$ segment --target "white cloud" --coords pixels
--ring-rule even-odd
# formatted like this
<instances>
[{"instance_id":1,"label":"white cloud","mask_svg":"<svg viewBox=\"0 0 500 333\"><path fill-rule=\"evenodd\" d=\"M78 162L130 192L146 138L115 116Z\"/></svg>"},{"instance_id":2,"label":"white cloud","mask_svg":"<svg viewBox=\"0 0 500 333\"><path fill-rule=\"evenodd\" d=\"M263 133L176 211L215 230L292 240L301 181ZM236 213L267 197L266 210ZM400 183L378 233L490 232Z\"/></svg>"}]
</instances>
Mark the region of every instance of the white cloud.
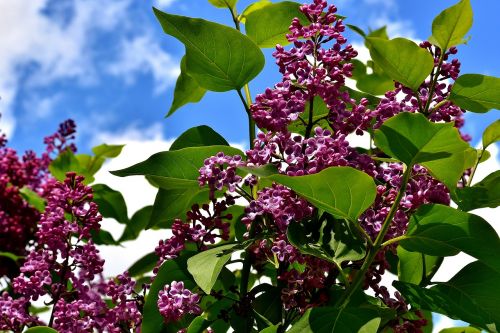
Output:
<instances>
[{"instance_id":1,"label":"white cloud","mask_svg":"<svg viewBox=\"0 0 500 333\"><path fill-rule=\"evenodd\" d=\"M393 20L388 17L390 16L383 15L370 19L370 24L375 30L383 26L387 26L387 32L389 37L392 38L399 37L403 37L415 40L416 39L416 33L412 25L411 21L405 20Z\"/></svg>"},{"instance_id":2,"label":"white cloud","mask_svg":"<svg viewBox=\"0 0 500 333\"><path fill-rule=\"evenodd\" d=\"M172 5L176 0L155 0L155 2L154 2L156 7L163 8L163 9L168 7Z\"/></svg>"},{"instance_id":3,"label":"white cloud","mask_svg":"<svg viewBox=\"0 0 500 333\"><path fill-rule=\"evenodd\" d=\"M175 81L180 72L178 61L174 61L169 54L162 50L159 44L151 34L147 34L128 40L123 40L121 46L120 57L108 66L108 72L113 75L123 77L128 84L135 83L135 78L137 74L150 73L152 74L156 84L155 93L163 92L171 83Z\"/></svg>"}]
</instances>

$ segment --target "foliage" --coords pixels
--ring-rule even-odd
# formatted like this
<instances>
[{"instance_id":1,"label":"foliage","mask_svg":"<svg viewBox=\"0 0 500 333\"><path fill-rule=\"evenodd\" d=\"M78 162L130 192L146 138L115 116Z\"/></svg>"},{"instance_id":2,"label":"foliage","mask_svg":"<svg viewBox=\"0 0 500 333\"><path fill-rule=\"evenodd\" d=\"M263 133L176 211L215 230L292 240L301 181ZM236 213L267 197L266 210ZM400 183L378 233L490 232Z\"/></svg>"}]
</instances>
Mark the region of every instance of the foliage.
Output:
<instances>
[{"instance_id":1,"label":"foliage","mask_svg":"<svg viewBox=\"0 0 500 333\"><path fill-rule=\"evenodd\" d=\"M463 0L443 11L433 20L431 37L418 45L405 38L389 39L385 26L367 33L354 25L346 25L364 38L372 59L365 64L355 58L358 54L343 36L347 19L336 14L337 8L322 0L303 5L288 1L258 0L239 13L237 0L208 0L217 8L228 9L235 28L201 19L169 14L154 8L154 14L165 32L183 44L185 51L168 116L190 103L198 103L208 91L237 93L248 118L250 149L245 152L230 146L227 140L209 126L201 125L187 130L175 140L168 151L156 153L144 161L112 173L119 177L142 175L158 190L155 202L130 215L122 194L104 184L93 184L95 174L107 159L117 157L124 146L103 144L92 149L92 154L77 154L71 140L76 129L71 121L64 123L56 134L46 139L47 151L40 157L29 154L21 161L1 137L0 182L0 275L5 289L0 296L0 330L19 332L228 332L336 332L359 333L386 332L431 332L433 312L466 321L472 326L446 329L441 332L498 332L500 325L500 278L500 239L489 222L469 211L500 205L499 170L472 186L475 171L489 155L487 148L500 140L499 121L492 123L482 135L482 149L473 149L462 131L464 112L485 113L500 106L499 78L476 74L461 75L456 46L465 43L473 17L470 0ZM137 238L148 228L169 229L170 235L116 278L100 279L104 264L95 244L117 245ZM273 56L283 78L252 100L249 84L262 70L265 58L261 48L277 47ZM433 281L444 258L463 252L476 259L448 281ZM112 218L124 226L123 234L116 240L99 226L102 218ZM50 311L50 320L44 323L30 304L43 296ZM350 135L369 136L370 147L353 147L346 138ZM398 274L393 294L381 280L388 271ZM346 86L346 77L355 80L357 90Z\"/></svg>"}]
</instances>

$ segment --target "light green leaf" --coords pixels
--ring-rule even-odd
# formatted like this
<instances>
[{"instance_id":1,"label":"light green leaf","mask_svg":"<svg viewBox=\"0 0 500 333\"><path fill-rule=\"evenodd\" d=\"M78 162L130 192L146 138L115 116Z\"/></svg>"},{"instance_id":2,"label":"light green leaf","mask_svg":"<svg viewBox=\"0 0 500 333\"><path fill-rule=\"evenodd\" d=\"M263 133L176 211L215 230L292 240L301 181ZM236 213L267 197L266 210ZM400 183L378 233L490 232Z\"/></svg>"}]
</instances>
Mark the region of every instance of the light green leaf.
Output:
<instances>
[{"instance_id":1,"label":"light green leaf","mask_svg":"<svg viewBox=\"0 0 500 333\"><path fill-rule=\"evenodd\" d=\"M125 145L114 145L103 144L94 147L93 146L92 151L96 156L100 156L108 158L113 158L118 156L121 152L124 146Z\"/></svg>"},{"instance_id":2,"label":"light green leaf","mask_svg":"<svg viewBox=\"0 0 500 333\"><path fill-rule=\"evenodd\" d=\"M473 186L469 187L460 188L456 190L457 202L460 209L464 211L469 211L480 208L487 208L485 207L494 208L500 206L500 171L498 170L483 179L483 180Z\"/></svg>"},{"instance_id":3,"label":"light green leaf","mask_svg":"<svg viewBox=\"0 0 500 333\"><path fill-rule=\"evenodd\" d=\"M229 144L220 134L215 131L210 127L205 125L200 125L202 126L193 127L187 130L180 135L172 144L169 149L171 151L177 150L190 147L195 147L215 145L222 145L229 146Z\"/></svg>"},{"instance_id":4,"label":"light green leaf","mask_svg":"<svg viewBox=\"0 0 500 333\"><path fill-rule=\"evenodd\" d=\"M187 333L203 333L210 325L210 321L208 321L202 316L198 316L192 321L187 329Z\"/></svg>"},{"instance_id":5,"label":"light green leaf","mask_svg":"<svg viewBox=\"0 0 500 333\"><path fill-rule=\"evenodd\" d=\"M369 309L355 308L338 309L331 307L320 307L307 310L304 314L292 327L288 332L291 333L370 333L377 332L381 319L375 311Z\"/></svg>"},{"instance_id":6,"label":"light green leaf","mask_svg":"<svg viewBox=\"0 0 500 333\"><path fill-rule=\"evenodd\" d=\"M250 13L246 13L246 19L245 28L247 36L251 38L257 45L263 48L274 48L278 44L285 45L289 43L285 35L290 33L289 28L293 19L297 17L302 21L307 21L303 13L299 11L299 3L288 1L279 2L267 5L259 9L255 9Z\"/></svg>"},{"instance_id":7,"label":"light green leaf","mask_svg":"<svg viewBox=\"0 0 500 333\"><path fill-rule=\"evenodd\" d=\"M251 4L241 13L239 17L239 21L244 24L246 23L246 17L251 13L255 11L265 7L272 4L273 3L269 0L260 0Z\"/></svg>"},{"instance_id":8,"label":"light green leaf","mask_svg":"<svg viewBox=\"0 0 500 333\"><path fill-rule=\"evenodd\" d=\"M297 222L292 223L288 226L287 235L289 242L302 253L312 255L331 262L335 263L339 266L346 261L354 261L362 259L366 253L365 241L356 231L352 231L345 220L336 220L329 217L322 221L308 221L302 224Z\"/></svg>"},{"instance_id":9,"label":"light green leaf","mask_svg":"<svg viewBox=\"0 0 500 333\"><path fill-rule=\"evenodd\" d=\"M264 66L264 57L258 46L250 39L236 30L226 26L204 20L168 14L154 8L155 15L160 22L165 32L181 41L186 46L186 66L188 74L196 80L201 87L209 90L222 92L241 88L258 74Z\"/></svg>"},{"instance_id":10,"label":"light green leaf","mask_svg":"<svg viewBox=\"0 0 500 333\"><path fill-rule=\"evenodd\" d=\"M39 326L35 327L32 327L26 330L25 333L58 333L58 331L52 328L45 326Z\"/></svg>"},{"instance_id":11,"label":"light green leaf","mask_svg":"<svg viewBox=\"0 0 500 333\"><path fill-rule=\"evenodd\" d=\"M337 217L343 218L353 221L357 221L358 217L373 203L376 195L376 188L373 178L363 172L350 167L330 167L316 174L310 175L292 177L283 175L273 175L266 178L288 187L317 207Z\"/></svg>"},{"instance_id":12,"label":"light green leaf","mask_svg":"<svg viewBox=\"0 0 500 333\"><path fill-rule=\"evenodd\" d=\"M418 285L424 282L428 282L432 276L437 270L442 262L442 258L440 257L426 255L418 252L412 252L405 250L402 246L397 246L397 254L399 259L398 264L398 277L400 281L411 283Z\"/></svg>"},{"instance_id":13,"label":"light green leaf","mask_svg":"<svg viewBox=\"0 0 500 333\"><path fill-rule=\"evenodd\" d=\"M495 121L488 126L483 133L482 137L482 141L483 149L485 149L490 145L495 142L500 141L500 119Z\"/></svg>"},{"instance_id":14,"label":"light green leaf","mask_svg":"<svg viewBox=\"0 0 500 333\"><path fill-rule=\"evenodd\" d=\"M231 258L232 250L235 246L235 244L227 244L201 252L188 259L187 263L188 271L190 272L197 284L205 293L210 294L212 288L216 282L221 271L229 259Z\"/></svg>"},{"instance_id":15,"label":"light green leaf","mask_svg":"<svg viewBox=\"0 0 500 333\"><path fill-rule=\"evenodd\" d=\"M212 5L218 8L230 8L230 9L234 8L238 0L208 0Z\"/></svg>"},{"instance_id":16,"label":"light green leaf","mask_svg":"<svg viewBox=\"0 0 500 333\"><path fill-rule=\"evenodd\" d=\"M421 84L430 73L434 65L434 61L429 52L421 48L413 42L407 39L401 38L397 38L390 40L386 40L382 38L371 37L366 39L369 47L371 57L377 66L380 66L386 74L396 81L416 91Z\"/></svg>"},{"instance_id":17,"label":"light green leaf","mask_svg":"<svg viewBox=\"0 0 500 333\"><path fill-rule=\"evenodd\" d=\"M469 144L462 140L458 131L451 123L431 123L423 114L414 114L407 112L403 112L386 121L374 134L375 144L385 153L405 163L409 168L416 164L420 164L426 167L433 176L445 184L451 191L455 190L458 181L465 170L474 165L476 157L476 152Z\"/></svg>"},{"instance_id":18,"label":"light green leaf","mask_svg":"<svg viewBox=\"0 0 500 333\"><path fill-rule=\"evenodd\" d=\"M360 35L361 37L365 38L367 36L363 29L355 25L349 24L347 24L345 25L353 31Z\"/></svg>"},{"instance_id":19,"label":"light green leaf","mask_svg":"<svg viewBox=\"0 0 500 333\"><path fill-rule=\"evenodd\" d=\"M467 326L463 327L456 327L443 329L438 333L481 333L481 330L478 329L470 326Z\"/></svg>"},{"instance_id":20,"label":"light green leaf","mask_svg":"<svg viewBox=\"0 0 500 333\"><path fill-rule=\"evenodd\" d=\"M277 332L279 325L272 325L274 326L270 326L260 331L259 333L277 333L278 331Z\"/></svg>"},{"instance_id":21,"label":"light green leaf","mask_svg":"<svg viewBox=\"0 0 500 333\"><path fill-rule=\"evenodd\" d=\"M108 186L104 184L96 184L92 186L94 196L93 201L99 205L99 211L103 217L112 218L118 222L122 224L127 224L129 220L128 218L127 207L124 199L121 193L117 191L112 189Z\"/></svg>"},{"instance_id":22,"label":"light green leaf","mask_svg":"<svg viewBox=\"0 0 500 333\"><path fill-rule=\"evenodd\" d=\"M400 246L410 251L422 253L433 256L453 256L462 251L474 257L499 272L500 272L500 257L491 255L491 253L500 253L500 240L493 227L480 217L447 206L436 204L431 205L423 205L411 216L406 237L406 238L400 241Z\"/></svg>"},{"instance_id":23,"label":"light green leaf","mask_svg":"<svg viewBox=\"0 0 500 333\"><path fill-rule=\"evenodd\" d=\"M153 282L145 300L141 330L142 333L173 333L189 325L189 316L184 316L182 320L178 322L172 322L165 324L163 318L159 312L157 303L159 291L164 289L165 284L171 284L173 280L178 282L183 281L185 288L192 289L196 286L187 269L185 256L182 256L175 259L169 260L162 264ZM193 253L188 254L192 255Z\"/></svg>"},{"instance_id":24,"label":"light green leaf","mask_svg":"<svg viewBox=\"0 0 500 333\"><path fill-rule=\"evenodd\" d=\"M25 200L32 206L40 212L44 212L45 211L46 201L35 192L33 191L29 188L25 186L18 191L23 198Z\"/></svg>"},{"instance_id":25,"label":"light green leaf","mask_svg":"<svg viewBox=\"0 0 500 333\"><path fill-rule=\"evenodd\" d=\"M467 42L464 38L466 34L471 28L473 21L473 15L472 8L470 4L470 0L461 0L456 4L444 10L433 20L432 27L432 36L430 36L428 40L433 44L438 46L442 50L448 50L449 48Z\"/></svg>"},{"instance_id":26,"label":"light green leaf","mask_svg":"<svg viewBox=\"0 0 500 333\"><path fill-rule=\"evenodd\" d=\"M395 281L393 284L403 295L408 302L415 308L426 309L468 322L475 325L485 328L489 327L492 331L496 332L495 325L498 329L500 322L500 311L498 311L498 299L500 299L500 274L496 271L478 261L469 264L453 277L450 281L439 283L429 289L422 288L412 284Z\"/></svg>"},{"instance_id":27,"label":"light green leaf","mask_svg":"<svg viewBox=\"0 0 500 333\"><path fill-rule=\"evenodd\" d=\"M173 113L181 107L189 103L196 103L200 101L206 93L206 89L201 87L196 80L191 77L187 72L185 56L181 61L181 71L179 77L177 78L176 85L174 91L174 95L172 104L167 115L167 117L171 116Z\"/></svg>"},{"instance_id":28,"label":"light green leaf","mask_svg":"<svg viewBox=\"0 0 500 333\"><path fill-rule=\"evenodd\" d=\"M0 252L0 257L3 257L8 258L15 262L16 262L21 259L25 257L21 256L19 256L15 254L8 252Z\"/></svg>"},{"instance_id":29,"label":"light green leaf","mask_svg":"<svg viewBox=\"0 0 500 333\"><path fill-rule=\"evenodd\" d=\"M49 168L50 173L59 181L64 181L67 172L74 172L85 177L85 184L93 183L94 179L93 175L90 170L83 167L75 156L73 152L68 150L61 153L50 163Z\"/></svg>"},{"instance_id":30,"label":"light green leaf","mask_svg":"<svg viewBox=\"0 0 500 333\"><path fill-rule=\"evenodd\" d=\"M465 74L460 76L459 76L453 85L449 98L453 103L464 109L478 113L484 113L492 109L500 109L500 94L498 93L500 90L500 78L477 74Z\"/></svg>"}]
</instances>

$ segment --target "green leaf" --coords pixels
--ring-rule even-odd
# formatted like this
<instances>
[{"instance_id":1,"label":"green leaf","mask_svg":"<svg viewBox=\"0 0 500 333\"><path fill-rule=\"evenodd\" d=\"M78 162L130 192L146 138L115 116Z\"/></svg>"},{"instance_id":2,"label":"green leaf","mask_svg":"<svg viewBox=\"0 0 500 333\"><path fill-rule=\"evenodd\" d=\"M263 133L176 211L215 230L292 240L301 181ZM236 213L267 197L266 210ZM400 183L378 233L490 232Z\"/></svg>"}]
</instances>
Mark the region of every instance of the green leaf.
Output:
<instances>
[{"instance_id":1,"label":"green leaf","mask_svg":"<svg viewBox=\"0 0 500 333\"><path fill-rule=\"evenodd\" d=\"M186 66L188 74L196 80L201 87L209 90L222 92L241 88L258 74L264 66L264 57L258 46L250 39L236 30L226 26L204 20L168 14L154 9L155 14L165 32L181 41L186 46Z\"/></svg>"},{"instance_id":2,"label":"green leaf","mask_svg":"<svg viewBox=\"0 0 500 333\"><path fill-rule=\"evenodd\" d=\"M151 219L152 214L153 210L153 206L146 206L134 213L134 214L127 224L124 231L119 240L120 242L125 241L133 240L137 238L142 230L146 229Z\"/></svg>"},{"instance_id":3,"label":"green leaf","mask_svg":"<svg viewBox=\"0 0 500 333\"><path fill-rule=\"evenodd\" d=\"M229 146L229 144L223 137L208 126L204 125L191 128L182 133L172 144L169 149L171 151L177 150L190 147L198 147L203 146L218 145Z\"/></svg>"},{"instance_id":4,"label":"green leaf","mask_svg":"<svg viewBox=\"0 0 500 333\"><path fill-rule=\"evenodd\" d=\"M456 327L443 329L438 333L481 333L481 330L478 329L470 326L465 326L467 327Z\"/></svg>"},{"instance_id":5,"label":"green leaf","mask_svg":"<svg viewBox=\"0 0 500 333\"><path fill-rule=\"evenodd\" d=\"M493 143L500 141L500 119L495 121L488 126L483 133L482 137L482 141L483 149L485 149L490 145Z\"/></svg>"},{"instance_id":6,"label":"green leaf","mask_svg":"<svg viewBox=\"0 0 500 333\"><path fill-rule=\"evenodd\" d=\"M341 88L341 91L348 91L350 97L355 99L355 100L359 101L363 98L367 99L368 103L367 107L374 109L377 107L380 102L381 99L371 94L366 93L355 90L348 87L345 87ZM391 80L391 85L393 85L392 81Z\"/></svg>"},{"instance_id":7,"label":"green leaf","mask_svg":"<svg viewBox=\"0 0 500 333\"><path fill-rule=\"evenodd\" d=\"M381 319L375 311L367 309L348 308L342 309L338 309L331 307L320 307L307 310L304 314L292 327L288 332L291 333L370 333L377 332Z\"/></svg>"},{"instance_id":8,"label":"green leaf","mask_svg":"<svg viewBox=\"0 0 500 333\"><path fill-rule=\"evenodd\" d=\"M278 331L278 329L279 325L272 325L274 326L270 326L260 331L259 333L277 333Z\"/></svg>"},{"instance_id":9,"label":"green leaf","mask_svg":"<svg viewBox=\"0 0 500 333\"><path fill-rule=\"evenodd\" d=\"M361 37L365 38L367 36L363 29L355 25L349 24L347 24L345 25L353 31L360 35Z\"/></svg>"},{"instance_id":10,"label":"green leaf","mask_svg":"<svg viewBox=\"0 0 500 333\"><path fill-rule=\"evenodd\" d=\"M190 76L187 72L186 60L184 56L181 61L181 71L179 76L177 79L174 91L174 95L172 104L167 115L167 117L171 116L174 112L183 106L189 103L196 103L200 101L206 93L206 89L201 87L195 79Z\"/></svg>"},{"instance_id":11,"label":"green leaf","mask_svg":"<svg viewBox=\"0 0 500 333\"><path fill-rule=\"evenodd\" d=\"M218 8L230 8L230 9L234 8L238 0L208 0L212 5Z\"/></svg>"},{"instance_id":12,"label":"green leaf","mask_svg":"<svg viewBox=\"0 0 500 333\"><path fill-rule=\"evenodd\" d=\"M375 30L370 30L369 32L365 39L365 46L368 48L369 48L369 43L370 42L366 41L366 38L371 38L375 37L376 38L380 38L385 40L389 40L389 37L387 31L387 26L383 26Z\"/></svg>"},{"instance_id":13,"label":"green leaf","mask_svg":"<svg viewBox=\"0 0 500 333\"><path fill-rule=\"evenodd\" d=\"M120 245L118 244L120 243L115 240L110 232L103 229L98 230L100 231L91 230L91 237L93 242L98 245Z\"/></svg>"},{"instance_id":14,"label":"green leaf","mask_svg":"<svg viewBox=\"0 0 500 333\"><path fill-rule=\"evenodd\" d=\"M450 47L465 43L464 37L471 27L473 22L473 12L470 4L470 0L461 0L456 4L444 10L433 20L432 27L432 36L430 36L428 40L433 44L438 46L442 50L448 50Z\"/></svg>"},{"instance_id":15,"label":"green leaf","mask_svg":"<svg viewBox=\"0 0 500 333\"><path fill-rule=\"evenodd\" d=\"M494 269L500 272L500 257L490 254L500 252L500 240L494 229L485 220L478 216L460 211L447 206L436 204L430 205L423 205L411 216L407 231L406 238L400 241L400 246L410 251L422 253L433 256L453 256L462 251L474 257Z\"/></svg>"},{"instance_id":16,"label":"green leaf","mask_svg":"<svg viewBox=\"0 0 500 333\"><path fill-rule=\"evenodd\" d=\"M260 166L256 167L252 167L244 166L238 167L238 169L244 171L242 172L249 173L255 175L259 177L266 177L277 174L279 173L278 169L275 165L270 163L271 164L267 164Z\"/></svg>"},{"instance_id":17,"label":"green leaf","mask_svg":"<svg viewBox=\"0 0 500 333\"><path fill-rule=\"evenodd\" d=\"M487 208L485 207L494 208L500 206L500 171L497 170L483 179L482 181L470 187L459 188L456 192L457 198L457 203L460 209L464 211L469 211L480 208Z\"/></svg>"},{"instance_id":18,"label":"green leaf","mask_svg":"<svg viewBox=\"0 0 500 333\"><path fill-rule=\"evenodd\" d=\"M364 239L356 232L353 232L345 220L333 220L331 216L322 221L317 222L309 221L303 224L298 222L289 224L287 232L287 236L291 244L301 251L302 253L312 255L331 262L335 263L339 266L346 261L354 261L362 259L366 252Z\"/></svg>"},{"instance_id":19,"label":"green leaf","mask_svg":"<svg viewBox=\"0 0 500 333\"><path fill-rule=\"evenodd\" d=\"M285 35L290 33L289 28L293 19L297 17L303 22L307 21L305 15L299 11L299 3L288 1L283 1L276 3L270 4L246 14L246 18L245 29L247 36L251 38L259 47L266 48L272 48L276 47L276 44L287 45L289 42Z\"/></svg>"},{"instance_id":20,"label":"green leaf","mask_svg":"<svg viewBox=\"0 0 500 333\"><path fill-rule=\"evenodd\" d=\"M92 182L94 178L93 177L101 168L105 161L105 157L101 156L93 156L85 154L79 154L74 156L77 159L79 167L78 173L83 175L87 175L86 178L92 176ZM91 183L91 182L83 182L86 184Z\"/></svg>"},{"instance_id":21,"label":"green leaf","mask_svg":"<svg viewBox=\"0 0 500 333\"><path fill-rule=\"evenodd\" d=\"M121 152L124 146L125 145L115 145L101 144L101 145L93 147L92 150L93 152L96 156L100 156L108 158L113 158L118 156Z\"/></svg>"},{"instance_id":22,"label":"green leaf","mask_svg":"<svg viewBox=\"0 0 500 333\"><path fill-rule=\"evenodd\" d=\"M210 325L210 321L205 320L205 318L201 316L197 316L191 323L187 329L187 333L203 333Z\"/></svg>"},{"instance_id":23,"label":"green leaf","mask_svg":"<svg viewBox=\"0 0 500 333\"><path fill-rule=\"evenodd\" d=\"M128 270L127 270L131 277L136 277L141 276L147 273L152 271L156 265L159 259L157 255L153 252L152 252L145 255L138 260L133 264L132 264Z\"/></svg>"},{"instance_id":24,"label":"green leaf","mask_svg":"<svg viewBox=\"0 0 500 333\"><path fill-rule=\"evenodd\" d=\"M164 320L159 312L157 304L159 291L163 289L166 284L169 284L173 281L183 281L185 288L191 289L196 286L187 269L185 256L180 257L164 262L160 268L156 277L152 284L145 301L144 307L143 318L141 329L142 333L164 333L176 332L180 329L189 325L185 321L186 317L179 322L174 323L164 324Z\"/></svg>"},{"instance_id":25,"label":"green leaf","mask_svg":"<svg viewBox=\"0 0 500 333\"><path fill-rule=\"evenodd\" d=\"M500 89L500 78L477 74L465 74L460 76L459 76L453 85L449 98L453 103L464 109L478 113L484 113L492 109L500 109L500 95L498 92Z\"/></svg>"},{"instance_id":26,"label":"green leaf","mask_svg":"<svg viewBox=\"0 0 500 333\"><path fill-rule=\"evenodd\" d=\"M386 74L396 81L416 91L421 84L430 73L434 66L434 61L429 52L421 48L413 42L404 38L397 38L390 40L386 40L382 38L372 37L366 39L369 47L371 57L378 67L379 65Z\"/></svg>"},{"instance_id":27,"label":"green leaf","mask_svg":"<svg viewBox=\"0 0 500 333\"><path fill-rule=\"evenodd\" d=\"M496 327L500 327L500 311L498 311L498 299L500 299L500 274L478 261L467 265L448 282L438 283L429 289L422 288L412 284L396 281L392 284L402 293L405 298L413 307L425 309L440 313L450 317L459 319L484 328L494 326L489 324L496 324Z\"/></svg>"},{"instance_id":28,"label":"green leaf","mask_svg":"<svg viewBox=\"0 0 500 333\"><path fill-rule=\"evenodd\" d=\"M426 167L433 176L442 182L452 191L456 188L456 184L465 170L475 164L476 153L466 142L462 140L458 131L451 123L431 123L423 114L414 114L407 112L403 112L386 121L374 134L375 144L385 153L405 163L409 168L416 164L420 164Z\"/></svg>"},{"instance_id":29,"label":"green leaf","mask_svg":"<svg viewBox=\"0 0 500 333\"><path fill-rule=\"evenodd\" d=\"M29 328L24 332L26 333L57 333L59 332L54 329L46 326L36 326L38 327L33 327Z\"/></svg>"},{"instance_id":30,"label":"green leaf","mask_svg":"<svg viewBox=\"0 0 500 333\"><path fill-rule=\"evenodd\" d=\"M23 198L25 200L33 207L38 210L38 211L43 213L45 211L46 201L35 192L33 191L29 188L25 186L18 191Z\"/></svg>"},{"instance_id":31,"label":"green leaf","mask_svg":"<svg viewBox=\"0 0 500 333\"><path fill-rule=\"evenodd\" d=\"M431 277L437 271L443 259L440 257L426 255L418 252L412 252L405 250L402 246L397 246L397 254L399 259L398 264L398 277L400 281L411 283L418 285L424 282L430 281Z\"/></svg>"},{"instance_id":32,"label":"green leaf","mask_svg":"<svg viewBox=\"0 0 500 333\"><path fill-rule=\"evenodd\" d=\"M275 324L280 324L282 317L282 312L281 289L275 287L271 287L273 288L268 290L256 297L252 304L254 310L258 312L262 316L267 319L270 323Z\"/></svg>"},{"instance_id":33,"label":"green leaf","mask_svg":"<svg viewBox=\"0 0 500 333\"><path fill-rule=\"evenodd\" d=\"M190 272L197 284L205 293L210 294L212 288L216 282L219 275L222 269L230 258L232 253L230 250L234 248L236 244L227 244L201 252L188 259L187 263L188 271Z\"/></svg>"},{"instance_id":34,"label":"green leaf","mask_svg":"<svg viewBox=\"0 0 500 333\"><path fill-rule=\"evenodd\" d=\"M228 155L237 155L244 156L243 152L235 148L227 146L208 146L204 147L191 147L173 151L160 152L153 155L144 161L127 168L121 170L111 171L112 174L121 177L136 175L142 175L149 176L161 187L165 189L191 189L199 187L198 180L199 174L199 170L203 165L205 159L217 154L218 152L222 152Z\"/></svg>"},{"instance_id":35,"label":"green leaf","mask_svg":"<svg viewBox=\"0 0 500 333\"><path fill-rule=\"evenodd\" d=\"M128 218L127 207L124 199L121 193L117 191L112 189L108 186L104 184L96 184L92 186L94 198L93 201L99 205L99 211L103 217L116 219L115 220L122 224L127 224L129 220Z\"/></svg>"},{"instance_id":36,"label":"green leaf","mask_svg":"<svg viewBox=\"0 0 500 333\"><path fill-rule=\"evenodd\" d=\"M82 167L72 151L66 150L58 155L57 158L52 161L49 166L49 170L52 175L59 181L63 181L66 177L66 173L71 171L76 173L85 177L84 183L88 184L94 181L94 178L91 173L84 169Z\"/></svg>"},{"instance_id":37,"label":"green leaf","mask_svg":"<svg viewBox=\"0 0 500 333\"><path fill-rule=\"evenodd\" d=\"M310 175L292 177L283 175L273 175L266 178L288 187L317 207L337 217L345 218L351 221L357 221L358 217L373 203L376 195L376 188L373 178L363 172L350 167L330 167L316 174Z\"/></svg>"},{"instance_id":38,"label":"green leaf","mask_svg":"<svg viewBox=\"0 0 500 333\"><path fill-rule=\"evenodd\" d=\"M260 0L251 4L241 13L239 17L239 21L244 24L246 23L246 17L251 13L255 11L265 7L272 4L273 3L269 0Z\"/></svg>"},{"instance_id":39,"label":"green leaf","mask_svg":"<svg viewBox=\"0 0 500 333\"><path fill-rule=\"evenodd\" d=\"M19 260L23 258L23 256L19 256L15 254L8 252L0 252L0 257L3 257L8 258L16 262Z\"/></svg>"},{"instance_id":40,"label":"green leaf","mask_svg":"<svg viewBox=\"0 0 500 333\"><path fill-rule=\"evenodd\" d=\"M186 216L186 212L190 210L193 204L202 204L209 201L209 188L194 188L176 189L168 189L168 190L160 188L156 196L151 216L146 228L147 229L154 227L163 228L169 228L173 220L177 218L184 220Z\"/></svg>"}]
</instances>

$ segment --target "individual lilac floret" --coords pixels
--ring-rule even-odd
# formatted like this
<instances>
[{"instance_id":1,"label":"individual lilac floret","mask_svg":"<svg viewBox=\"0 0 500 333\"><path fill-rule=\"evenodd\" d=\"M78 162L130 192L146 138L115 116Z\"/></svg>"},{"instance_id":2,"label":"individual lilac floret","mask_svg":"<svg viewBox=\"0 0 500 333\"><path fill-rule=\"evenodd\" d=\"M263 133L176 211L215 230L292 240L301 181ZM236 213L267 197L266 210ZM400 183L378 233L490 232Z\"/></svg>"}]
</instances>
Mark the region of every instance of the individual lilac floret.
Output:
<instances>
[{"instance_id":1,"label":"individual lilac floret","mask_svg":"<svg viewBox=\"0 0 500 333\"><path fill-rule=\"evenodd\" d=\"M198 304L200 300L199 295L191 292L190 290L184 288L184 283L173 281L170 285L166 285L163 290L160 291L158 295L158 306L160 314L162 315L167 323L180 320L183 315L188 314L194 314L196 315L201 314L202 311Z\"/></svg>"},{"instance_id":2,"label":"individual lilac floret","mask_svg":"<svg viewBox=\"0 0 500 333\"><path fill-rule=\"evenodd\" d=\"M284 262L286 257L287 257L294 252L294 249L292 245L288 244L283 240L278 240L280 241L275 242L271 249L272 252L275 253L279 261Z\"/></svg>"}]
</instances>

